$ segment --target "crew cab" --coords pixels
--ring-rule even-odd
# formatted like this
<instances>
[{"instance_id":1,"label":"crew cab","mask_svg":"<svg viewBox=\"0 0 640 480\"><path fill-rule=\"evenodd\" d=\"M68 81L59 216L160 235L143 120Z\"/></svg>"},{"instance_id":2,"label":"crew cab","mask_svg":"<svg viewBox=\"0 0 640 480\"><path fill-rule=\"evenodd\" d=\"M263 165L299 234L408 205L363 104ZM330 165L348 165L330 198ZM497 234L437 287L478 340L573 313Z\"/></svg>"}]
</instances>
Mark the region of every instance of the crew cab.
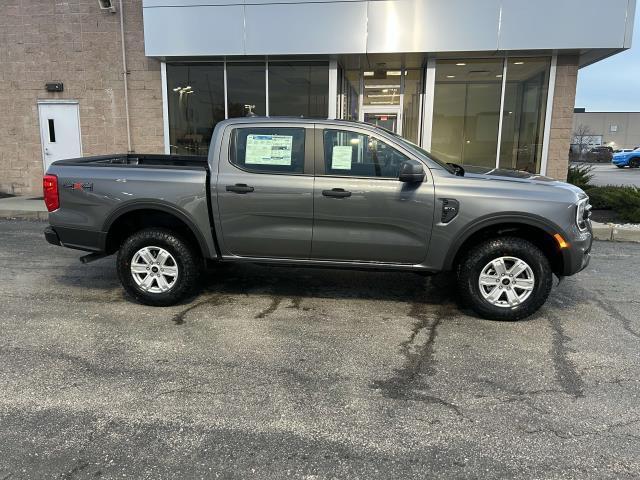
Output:
<instances>
[{"instance_id":1,"label":"crew cab","mask_svg":"<svg viewBox=\"0 0 640 480\"><path fill-rule=\"evenodd\" d=\"M553 276L573 275L588 265L592 240L588 198L578 187L526 172L466 167L444 163L432 154L389 131L359 122L286 118L238 118L216 124L207 157L129 154L79 158L54 162L44 176L44 192L50 223L44 235L51 244L88 251L85 261L117 253L117 271L124 289L139 302L156 306L172 305L197 292L200 271L221 262L236 262L407 271L427 274L455 270L460 300L485 318L512 320L523 318L538 310L551 292Z\"/></svg>"}]
</instances>

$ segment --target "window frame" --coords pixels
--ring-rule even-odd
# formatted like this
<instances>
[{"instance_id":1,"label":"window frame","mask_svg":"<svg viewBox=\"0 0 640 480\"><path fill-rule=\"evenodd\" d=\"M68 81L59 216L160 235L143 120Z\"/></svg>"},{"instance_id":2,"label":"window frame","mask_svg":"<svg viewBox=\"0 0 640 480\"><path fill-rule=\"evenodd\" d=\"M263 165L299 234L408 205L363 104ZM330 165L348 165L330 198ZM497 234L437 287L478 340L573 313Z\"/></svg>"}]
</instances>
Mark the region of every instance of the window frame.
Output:
<instances>
[{"instance_id":1,"label":"window frame","mask_svg":"<svg viewBox=\"0 0 640 480\"><path fill-rule=\"evenodd\" d=\"M357 176L355 175L342 175L331 173L327 173L326 168L324 141L324 134L326 130L335 130L369 136L379 141L383 142L403 155L408 159L418 160L422 163L426 175L423 183L427 183L429 178L429 166L425 161L395 142L391 139L366 129L341 125L326 125L317 125L315 129L315 176L338 178L360 179L382 181L392 181L399 182L398 177Z\"/></svg>"},{"instance_id":2,"label":"window frame","mask_svg":"<svg viewBox=\"0 0 640 480\"><path fill-rule=\"evenodd\" d=\"M264 175L305 176L313 176L314 172L314 158L315 150L314 145L315 141L313 124L308 125L291 123L257 123L251 124L247 122L230 125L226 130L223 137L223 145L227 144L226 153L226 163L230 166L238 170L249 174ZM292 128L304 130L304 141L303 168L302 172L270 171L261 171L241 166L232 162L232 150L235 131L241 129L292 129Z\"/></svg>"}]
</instances>

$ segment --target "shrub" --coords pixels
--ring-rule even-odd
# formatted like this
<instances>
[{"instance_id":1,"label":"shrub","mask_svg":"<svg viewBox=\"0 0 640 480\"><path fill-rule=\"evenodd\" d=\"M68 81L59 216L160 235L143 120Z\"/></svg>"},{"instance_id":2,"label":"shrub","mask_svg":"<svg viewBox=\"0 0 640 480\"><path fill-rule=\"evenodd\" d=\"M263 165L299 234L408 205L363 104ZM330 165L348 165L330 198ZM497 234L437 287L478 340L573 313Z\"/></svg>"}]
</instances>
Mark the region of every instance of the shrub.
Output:
<instances>
[{"instance_id":1,"label":"shrub","mask_svg":"<svg viewBox=\"0 0 640 480\"><path fill-rule=\"evenodd\" d=\"M620 217L624 221L632 223L640 223L640 189L632 186L608 186L604 187L587 187L586 192L590 198L590 202L594 209L610 209L615 211Z\"/></svg>"},{"instance_id":2,"label":"shrub","mask_svg":"<svg viewBox=\"0 0 640 480\"><path fill-rule=\"evenodd\" d=\"M568 169L567 182L584 189L588 187L590 182L594 175L592 172L593 168L592 165L578 164L576 165L570 165Z\"/></svg>"}]
</instances>

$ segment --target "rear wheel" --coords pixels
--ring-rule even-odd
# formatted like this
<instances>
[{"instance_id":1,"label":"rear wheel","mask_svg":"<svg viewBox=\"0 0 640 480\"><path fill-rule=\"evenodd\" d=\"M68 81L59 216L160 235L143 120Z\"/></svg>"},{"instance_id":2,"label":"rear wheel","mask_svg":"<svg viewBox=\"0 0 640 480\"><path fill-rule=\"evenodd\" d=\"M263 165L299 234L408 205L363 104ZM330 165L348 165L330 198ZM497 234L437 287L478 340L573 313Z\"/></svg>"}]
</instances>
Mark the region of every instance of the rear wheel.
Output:
<instances>
[{"instance_id":1,"label":"rear wheel","mask_svg":"<svg viewBox=\"0 0 640 480\"><path fill-rule=\"evenodd\" d=\"M624 165L616 165L616 167L621 169L624 168Z\"/></svg>"},{"instance_id":2,"label":"rear wheel","mask_svg":"<svg viewBox=\"0 0 640 480\"><path fill-rule=\"evenodd\" d=\"M502 237L483 242L472 247L463 258L457 267L458 285L462 301L482 317L497 320L519 320L536 312L545 302L551 290L552 284L552 273L548 259L540 249L528 241L515 237Z\"/></svg>"},{"instance_id":3,"label":"rear wheel","mask_svg":"<svg viewBox=\"0 0 640 480\"><path fill-rule=\"evenodd\" d=\"M120 280L127 293L143 304L155 306L167 306L175 304L189 294L194 292L200 272L200 263L195 250L191 245L179 236L169 230L156 228L148 228L135 233L125 240L118 253L117 262L117 269Z\"/></svg>"},{"instance_id":4,"label":"rear wheel","mask_svg":"<svg viewBox=\"0 0 640 480\"><path fill-rule=\"evenodd\" d=\"M629 165L632 168L639 168L640 166L640 158L634 158L630 160Z\"/></svg>"}]
</instances>

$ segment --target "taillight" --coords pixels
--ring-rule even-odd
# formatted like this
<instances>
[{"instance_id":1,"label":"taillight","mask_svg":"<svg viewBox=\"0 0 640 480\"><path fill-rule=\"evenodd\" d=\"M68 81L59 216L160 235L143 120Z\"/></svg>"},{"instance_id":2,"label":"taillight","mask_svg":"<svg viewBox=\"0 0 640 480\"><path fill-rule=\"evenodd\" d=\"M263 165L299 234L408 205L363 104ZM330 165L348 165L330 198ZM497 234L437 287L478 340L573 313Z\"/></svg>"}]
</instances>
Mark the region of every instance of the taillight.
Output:
<instances>
[{"instance_id":1,"label":"taillight","mask_svg":"<svg viewBox=\"0 0 640 480\"><path fill-rule=\"evenodd\" d=\"M58 180L56 175L46 174L43 178L43 187L44 201L48 211L51 212L59 208Z\"/></svg>"}]
</instances>

